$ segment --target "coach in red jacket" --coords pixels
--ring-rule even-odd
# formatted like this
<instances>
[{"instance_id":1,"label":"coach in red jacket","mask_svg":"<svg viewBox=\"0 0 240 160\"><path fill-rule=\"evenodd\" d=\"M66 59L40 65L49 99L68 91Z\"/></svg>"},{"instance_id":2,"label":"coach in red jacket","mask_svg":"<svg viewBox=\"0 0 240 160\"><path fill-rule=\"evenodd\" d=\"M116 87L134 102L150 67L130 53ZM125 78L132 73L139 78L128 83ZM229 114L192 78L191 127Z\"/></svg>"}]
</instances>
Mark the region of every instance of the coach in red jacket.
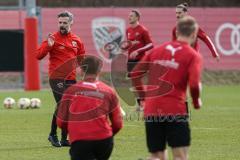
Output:
<instances>
[{"instance_id":1,"label":"coach in red jacket","mask_svg":"<svg viewBox=\"0 0 240 160\"><path fill-rule=\"evenodd\" d=\"M139 95L144 97L145 99L144 115L146 120L145 124L148 150L151 154L150 160L159 158L162 160L167 160L166 145L167 144L172 148L174 159L183 160L188 160L188 149L190 145L190 130L188 120L188 110L185 104L187 86L189 85L194 108L198 109L201 107L200 90L200 79L202 64L202 60L201 55L196 52L190 45L194 43L197 36L198 26L196 22L192 17L187 16L178 21L177 28L178 39L176 41L168 42L156 48L150 53L145 56L136 66L131 74L137 80L141 81L143 76L139 75L148 71L148 85L144 86L141 85L144 90L144 95L142 90L138 91ZM135 88L140 88L140 85Z\"/></svg>"},{"instance_id":2,"label":"coach in red jacket","mask_svg":"<svg viewBox=\"0 0 240 160\"><path fill-rule=\"evenodd\" d=\"M76 69L75 71L77 59L81 59L81 58L85 52L83 43L79 37L75 35L71 32L71 26L73 23L73 15L67 11L63 11L58 16L58 23L59 31L53 34L49 34L47 40L43 41L40 47L38 48L36 56L39 60L43 59L47 54L49 57L49 81L56 103L60 102L62 95L65 89L70 85L76 83ZM60 143L57 136L57 130L56 117L54 112L52 120L51 129L48 139L54 147L69 146L69 143L67 139L67 132L62 129L62 135Z\"/></svg>"},{"instance_id":3,"label":"coach in red jacket","mask_svg":"<svg viewBox=\"0 0 240 160\"><path fill-rule=\"evenodd\" d=\"M110 157L113 147L113 136L121 129L123 124L122 117L118 100L116 94L112 88L97 79L100 72L102 65L101 60L93 56L89 56L84 58L81 68L85 75L83 80L75 84L70 87L65 91L59 107L57 120L59 127L67 129L69 134L69 138L71 143L70 155L72 160L106 160Z\"/></svg>"}]
</instances>

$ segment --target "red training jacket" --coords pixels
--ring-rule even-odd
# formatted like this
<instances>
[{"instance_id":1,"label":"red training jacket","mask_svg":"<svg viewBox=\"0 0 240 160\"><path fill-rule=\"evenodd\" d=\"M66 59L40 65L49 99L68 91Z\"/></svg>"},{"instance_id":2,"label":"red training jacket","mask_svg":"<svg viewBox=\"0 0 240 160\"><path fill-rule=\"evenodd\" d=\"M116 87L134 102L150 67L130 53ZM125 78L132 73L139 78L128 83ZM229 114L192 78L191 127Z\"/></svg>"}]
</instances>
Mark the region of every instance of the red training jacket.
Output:
<instances>
[{"instance_id":1,"label":"red training jacket","mask_svg":"<svg viewBox=\"0 0 240 160\"><path fill-rule=\"evenodd\" d=\"M75 80L76 74L74 62L76 62L76 58L77 56L81 56L85 54L85 51L84 46L80 38L72 33L71 32L66 35L63 35L59 32L55 32L57 33L53 33L54 40L55 42L53 46L49 48L47 40L43 41L39 48L37 49L36 58L40 60L44 58L45 56L49 54L49 75L50 79L58 79Z\"/></svg>"}]
</instances>

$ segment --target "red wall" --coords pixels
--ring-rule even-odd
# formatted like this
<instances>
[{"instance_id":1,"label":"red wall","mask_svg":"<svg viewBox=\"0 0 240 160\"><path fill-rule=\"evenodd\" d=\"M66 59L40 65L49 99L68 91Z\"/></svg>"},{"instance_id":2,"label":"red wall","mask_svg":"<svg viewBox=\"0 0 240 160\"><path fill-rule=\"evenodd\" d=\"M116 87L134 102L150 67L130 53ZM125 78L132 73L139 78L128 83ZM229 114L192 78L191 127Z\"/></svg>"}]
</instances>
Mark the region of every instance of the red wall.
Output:
<instances>
[{"instance_id":1,"label":"red wall","mask_svg":"<svg viewBox=\"0 0 240 160\"><path fill-rule=\"evenodd\" d=\"M220 37L220 45L226 50L231 50L233 45L236 49L234 50L232 55L225 55L217 45L217 49L221 57L221 61L218 64L211 56L211 54L207 47L202 43L200 43L200 51L204 58L204 64L205 68L215 70L221 69L225 70L232 69L240 69L240 28L237 29L237 24L240 24L240 12L239 8L190 8L190 14L195 17L203 30L205 30L216 45L216 32L219 28L219 27L225 23L232 23L235 28L235 32L231 29L225 29L222 33ZM124 19L127 27L127 20L128 14L131 8L71 8L67 9L75 15L74 19L73 32L79 35L82 39L84 41L87 52L93 54L98 54L95 48L91 28L92 19L96 18L109 16L114 17L118 17ZM174 8L140 8L141 14L142 12L141 23L148 28L154 40L155 44L160 44L163 42L171 40L171 31L176 21ZM58 8L54 9L50 8L42 8L42 15L43 37L45 37L49 32L53 32L57 30L57 20L56 15L61 11L66 10L66 8ZM0 11L0 28L19 28L18 22L19 14L15 12ZM105 70L110 68L109 67L108 63L105 63ZM45 69L47 69L47 63L44 63ZM233 42L230 42L232 33Z\"/></svg>"},{"instance_id":2,"label":"red wall","mask_svg":"<svg viewBox=\"0 0 240 160\"><path fill-rule=\"evenodd\" d=\"M22 24L24 21L25 14L24 12L12 11L2 11L1 9L0 14L0 29L19 29L24 27L24 24Z\"/></svg>"}]
</instances>

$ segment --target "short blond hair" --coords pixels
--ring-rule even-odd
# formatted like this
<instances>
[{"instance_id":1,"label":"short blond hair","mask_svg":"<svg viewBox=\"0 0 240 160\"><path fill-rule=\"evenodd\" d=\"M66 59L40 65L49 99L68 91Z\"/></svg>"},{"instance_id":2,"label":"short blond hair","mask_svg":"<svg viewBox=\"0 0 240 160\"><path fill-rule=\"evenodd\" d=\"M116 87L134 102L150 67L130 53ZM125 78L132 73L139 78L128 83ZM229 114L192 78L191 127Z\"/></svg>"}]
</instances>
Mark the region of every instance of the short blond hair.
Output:
<instances>
[{"instance_id":1,"label":"short blond hair","mask_svg":"<svg viewBox=\"0 0 240 160\"><path fill-rule=\"evenodd\" d=\"M197 30L198 30L198 25L195 19L196 18L194 18L190 16L186 16L182 18L177 22L177 28L176 26L178 34L183 36L188 37Z\"/></svg>"}]
</instances>

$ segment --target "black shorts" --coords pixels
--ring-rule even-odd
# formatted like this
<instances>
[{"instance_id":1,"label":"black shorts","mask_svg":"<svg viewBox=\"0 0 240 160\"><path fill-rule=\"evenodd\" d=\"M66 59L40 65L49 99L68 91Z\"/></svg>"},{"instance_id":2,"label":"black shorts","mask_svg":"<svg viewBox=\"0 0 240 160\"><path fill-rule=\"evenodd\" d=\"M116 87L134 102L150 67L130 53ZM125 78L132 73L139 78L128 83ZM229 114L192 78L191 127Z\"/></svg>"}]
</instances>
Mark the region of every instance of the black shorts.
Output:
<instances>
[{"instance_id":1,"label":"black shorts","mask_svg":"<svg viewBox=\"0 0 240 160\"><path fill-rule=\"evenodd\" d=\"M82 140L76 141L71 144L70 152L71 160L108 160L112 152L113 148L113 138L111 137L103 140L97 140L91 141L85 140L87 141Z\"/></svg>"},{"instance_id":2,"label":"black shorts","mask_svg":"<svg viewBox=\"0 0 240 160\"><path fill-rule=\"evenodd\" d=\"M76 80L72 80L56 79L49 79L49 83L53 93L55 101L57 102L55 103L59 103L65 90L70 86L76 83Z\"/></svg>"},{"instance_id":3,"label":"black shorts","mask_svg":"<svg viewBox=\"0 0 240 160\"><path fill-rule=\"evenodd\" d=\"M155 121L151 121L147 120L145 121L146 133L147 145L149 152L154 153L160 151L164 151L166 148L167 143L171 148L180 147L190 146L190 141L191 141L189 124L187 118L183 117L178 121L162 121L155 117ZM147 119L151 119L153 117L147 117Z\"/></svg>"},{"instance_id":4,"label":"black shorts","mask_svg":"<svg viewBox=\"0 0 240 160\"><path fill-rule=\"evenodd\" d=\"M139 61L140 60L128 60L127 65L127 71L130 72L131 72L136 65Z\"/></svg>"}]
</instances>

